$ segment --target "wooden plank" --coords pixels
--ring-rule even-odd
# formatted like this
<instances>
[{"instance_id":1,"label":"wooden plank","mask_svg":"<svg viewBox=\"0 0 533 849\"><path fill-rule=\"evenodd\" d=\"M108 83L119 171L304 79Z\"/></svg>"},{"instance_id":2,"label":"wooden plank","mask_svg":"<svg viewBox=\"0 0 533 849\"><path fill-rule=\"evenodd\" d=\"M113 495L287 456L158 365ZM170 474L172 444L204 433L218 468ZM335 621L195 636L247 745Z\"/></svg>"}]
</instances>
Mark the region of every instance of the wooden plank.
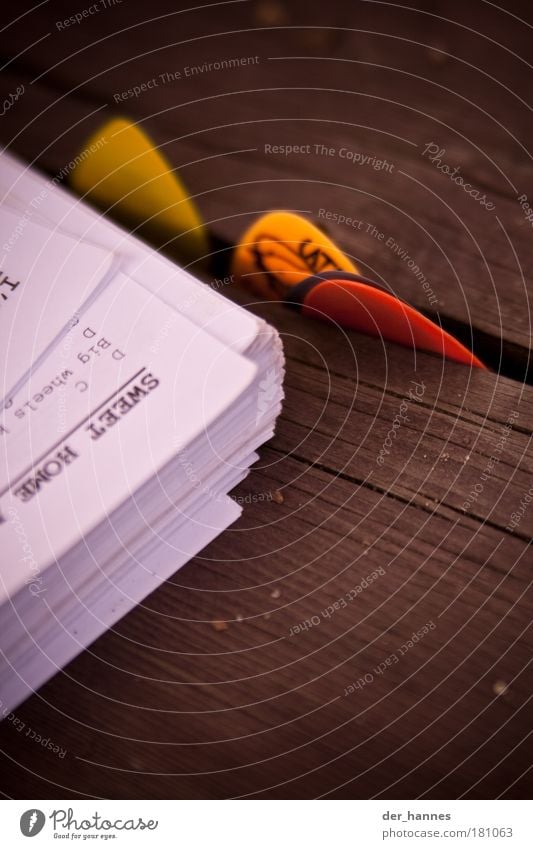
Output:
<instances>
[{"instance_id":1,"label":"wooden plank","mask_svg":"<svg viewBox=\"0 0 533 849\"><path fill-rule=\"evenodd\" d=\"M468 169L478 169L477 177L499 192L509 194L510 184L498 167L530 179L531 167L527 154L531 49L528 28L507 9L483 8L483 25L481 29L477 4L423 4L421 11L406 7L394 15L386 3L366 3L363 17L342 2L329 3L327 26L321 9L299 1L289 4L229 3L211 6L206 14L198 5L187 12L173 4L159 4L158 13L146 21L143 8L132 4L109 8L108 13L90 16L81 25L60 29L53 10L41 7L22 25L4 29L3 42L10 57L21 52L21 60L52 86L81 86L85 96L115 104L114 93L166 71L183 70L190 63L220 59L246 46L260 49L260 63L226 73L205 70L193 75L182 74L170 88L174 104L180 105L192 89L200 97L239 88L240 80L252 83L268 76L276 86L301 81L312 85L342 78L367 98L374 128L393 129L395 101L407 108L415 128L424 115L433 115L442 132L462 133L472 149L468 151ZM161 81L157 89L145 90L144 95L126 102L137 111L149 114L152 99L157 103L166 84ZM284 56L288 51L304 60L302 74L297 64L266 68L267 56ZM377 109L371 98L382 96L389 91L387 108ZM518 12L527 12L527 4L516 4ZM42 39L26 53L35 36ZM364 97L358 102L357 111L364 108ZM327 56L332 62L317 66ZM464 144L457 152L465 155Z\"/></svg>"},{"instance_id":2,"label":"wooden plank","mask_svg":"<svg viewBox=\"0 0 533 849\"><path fill-rule=\"evenodd\" d=\"M249 295L227 292L278 326L288 355L287 400L277 433L248 480L233 493L246 507L241 520L17 711L23 730L11 720L0 724L4 793L24 799L79 796L179 798L243 796L295 798L313 796L415 798L530 796L531 600L531 450L533 390L495 373L480 373L301 318L278 304L252 305ZM321 205L371 222L405 248L438 290L439 314L465 330L472 321L477 344L514 376L525 372L530 348L527 278L532 260L528 227L498 167L521 187L530 175L528 156L495 122L425 82L364 64L396 66L448 85L487 108L525 144L527 112L493 95L482 73L464 78L464 64L438 58L446 45L487 72L494 71L483 40L454 25L379 4L365 4L360 27L420 39L423 51L378 35L305 29L323 22L321 6L239 3L137 25L147 11L130 2L42 40L6 70L2 93L25 79L25 96L2 117L3 139L56 174L68 163L117 91L154 74L206 60L261 51L261 65L181 79L124 104L130 113L149 118L148 126L183 172L217 235L229 244L257 211L281 204L309 210L316 218ZM335 236L371 271L425 309L419 285L402 261L372 236L328 223ZM438 123L441 142L492 197L511 240L418 152ZM276 143L327 143L376 152L395 160L393 174L345 165L341 158L302 154L291 158L264 154L265 133ZM0 38L0 46L12 55L49 30L56 13L40 9ZM498 66L498 78L525 98L531 81L518 60ZM528 46L521 26L509 18L501 43L523 54ZM350 28L353 14L341 3L327 6L337 25ZM473 25L476 13L448 3L441 13ZM376 461L401 409L405 414L382 464ZM317 57L354 58L361 60L347 86L346 62L323 62ZM392 90L403 105L377 110L375 101ZM501 14L484 6L486 33L494 32ZM63 748L63 758L34 742L35 733ZM308 59L267 63L269 55L301 55ZM225 96L225 92L256 87L276 90ZM263 33L215 35L259 25ZM436 624L408 647L410 637L429 623ZM360 90L360 96L324 91L334 87ZM159 3L158 14L174 13L176 4ZM303 101L302 90L314 86L323 90ZM165 43L198 39L163 51ZM30 80L47 67L47 75L30 86ZM415 385L424 386L421 396L408 396ZM443 201L426 202L433 190Z\"/></svg>"},{"instance_id":3,"label":"wooden plank","mask_svg":"<svg viewBox=\"0 0 533 849\"><path fill-rule=\"evenodd\" d=\"M15 56L48 84L64 91L79 85L76 93L116 105L113 94L162 73L223 58L255 47L260 50L258 65L229 69L229 73L204 70L187 77L184 72L168 89L167 106L183 104L191 90L198 97L211 95L211 108L217 95L239 87L241 80L253 84L266 78L283 87L300 82L312 85L343 79L363 94L372 109L370 126L391 131L395 121L394 101L404 105L415 128L426 112L440 122L440 132L462 132L472 148L468 152L468 168L488 168L487 177L477 176L508 195L510 186L497 166L508 172L526 166L521 179L531 178L530 158L527 154L531 50L528 27L512 14L528 14L525 2L516 4L516 11L484 7L481 27L478 4L447 3L445 7L424 3L420 11L407 7L391 15L390 3L366 3L363 16L343 2L329 3L327 25L322 9L300 1L287 4L232 2L187 10L187 4L158 3L157 13L146 20L144 8L134 3L112 6L106 13L87 17L81 24L59 29L61 15L41 5L23 22L4 28L0 41L14 66ZM168 84L161 84L126 102L135 111L150 114ZM288 53L310 60L299 65L265 67L269 56L282 56ZM377 109L371 98L389 92L388 108ZM7 3L6 16L19 17L21 6ZM358 101L357 112L364 108L364 96ZM317 66L325 55L333 61ZM383 77L388 68L395 73Z\"/></svg>"},{"instance_id":4,"label":"wooden plank","mask_svg":"<svg viewBox=\"0 0 533 849\"><path fill-rule=\"evenodd\" d=\"M315 323L301 323L302 340L287 336L286 350L296 359L295 368L287 375L287 396L284 408L284 427L273 444L283 452L293 452L298 456L409 502L413 500L427 512L452 509L459 521L463 515L473 516L505 529L529 490L531 471L531 429L533 396L529 388L490 373L473 371L429 357L413 357L411 352L390 345L382 349L378 343L331 328L324 334ZM533 516L525 516L516 531L529 541L533 534ZM283 307L274 314L284 320ZM273 318L275 308L263 309ZM301 409L307 410L304 422L301 417Z\"/></svg>"}]
</instances>

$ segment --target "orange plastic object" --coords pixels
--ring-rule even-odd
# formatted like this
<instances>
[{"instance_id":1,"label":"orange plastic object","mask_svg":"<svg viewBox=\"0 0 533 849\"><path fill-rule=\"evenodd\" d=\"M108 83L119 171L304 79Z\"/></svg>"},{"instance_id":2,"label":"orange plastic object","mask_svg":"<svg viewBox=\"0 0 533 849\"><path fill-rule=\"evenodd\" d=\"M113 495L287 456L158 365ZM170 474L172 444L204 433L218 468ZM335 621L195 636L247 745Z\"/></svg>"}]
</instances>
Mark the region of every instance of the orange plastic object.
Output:
<instances>
[{"instance_id":1,"label":"orange plastic object","mask_svg":"<svg viewBox=\"0 0 533 849\"><path fill-rule=\"evenodd\" d=\"M302 216L290 212L274 211L259 218L244 234L235 249L232 262L232 273L252 291L262 297L274 300L287 298L292 288L310 275L340 269L344 271L357 273L358 269L323 232Z\"/></svg>"},{"instance_id":2,"label":"orange plastic object","mask_svg":"<svg viewBox=\"0 0 533 849\"><path fill-rule=\"evenodd\" d=\"M485 365L467 348L456 339L418 311L371 281L358 275L339 272L331 272L306 279L291 290L291 300L299 304L303 315L334 321L344 328L351 329L408 347L438 354L450 360L474 367L486 369Z\"/></svg>"}]
</instances>

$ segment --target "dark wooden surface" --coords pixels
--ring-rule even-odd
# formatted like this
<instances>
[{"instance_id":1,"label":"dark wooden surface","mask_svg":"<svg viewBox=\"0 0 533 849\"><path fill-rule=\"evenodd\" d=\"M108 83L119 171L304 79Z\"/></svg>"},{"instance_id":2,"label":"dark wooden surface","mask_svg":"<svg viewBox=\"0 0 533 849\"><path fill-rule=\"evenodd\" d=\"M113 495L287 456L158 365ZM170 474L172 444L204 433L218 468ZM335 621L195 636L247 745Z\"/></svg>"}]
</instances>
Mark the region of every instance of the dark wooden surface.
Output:
<instances>
[{"instance_id":1,"label":"dark wooden surface","mask_svg":"<svg viewBox=\"0 0 533 849\"><path fill-rule=\"evenodd\" d=\"M320 4L263 0L217 4L190 11L167 1L148 5L124 0L62 31L55 24L84 6L50 2L30 11L17 3L4 5L2 98L23 82L26 93L1 119L2 142L54 175L67 165L93 129L111 113L132 115L154 136L194 194L216 242L212 274L224 273L230 246L258 212L278 207L305 211L318 222L320 208L362 220L361 230L329 222L328 231L363 268L471 343L494 370L482 373L303 319L275 304L249 304L282 332L287 356L286 402L276 435L236 495L246 503L242 519L16 711L22 722L67 751L60 759L5 722L0 728L2 793L19 798L110 797L259 797L522 798L531 794L531 587L533 508L529 505L512 533L507 528L533 482L530 296L533 267L533 232L516 198L525 193L533 202L531 9L527 3L429 3L331 2ZM184 77L117 105L113 95L161 74L225 58L259 56L256 65ZM445 149L444 159L495 206L489 212L422 154L429 142ZM413 381L421 388L383 465L376 459ZM278 156L264 151L268 144L324 144L337 154ZM417 263L437 296L432 304L406 263L383 244L390 237ZM337 155L341 147L391 162L389 171L353 164ZM373 573L378 576L352 600L326 617L322 612ZM429 621L436 626L401 655L401 646ZM295 626L307 619L316 624L295 634ZM366 677L366 683L345 696L350 684ZM248 304L246 293L227 292Z\"/></svg>"}]
</instances>

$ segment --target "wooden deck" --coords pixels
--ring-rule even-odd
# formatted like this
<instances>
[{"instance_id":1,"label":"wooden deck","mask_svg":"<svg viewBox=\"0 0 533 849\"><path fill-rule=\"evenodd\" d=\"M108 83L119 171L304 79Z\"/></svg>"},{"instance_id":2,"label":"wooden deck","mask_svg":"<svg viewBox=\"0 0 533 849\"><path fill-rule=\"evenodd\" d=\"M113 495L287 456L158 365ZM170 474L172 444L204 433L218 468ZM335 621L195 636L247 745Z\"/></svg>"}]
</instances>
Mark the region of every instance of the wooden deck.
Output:
<instances>
[{"instance_id":1,"label":"wooden deck","mask_svg":"<svg viewBox=\"0 0 533 849\"><path fill-rule=\"evenodd\" d=\"M461 337L493 370L484 373L304 319L279 305L252 303L243 292L227 291L280 329L287 354L286 402L277 432L250 476L234 494L246 504L242 519L18 710L22 733L11 721L0 725L2 792L18 798L113 797L137 798L256 797L522 798L531 795L531 589L533 518L533 378L530 366L533 230L519 197L533 205L531 7L526 3L413 2L412 8L383 2L249 0L221 3L190 11L169 0L148 4L124 0L65 28L56 24L75 12L68 3L47 3L22 16L26 6L8 1L0 43L3 62L2 99L24 84L24 95L1 117L2 142L54 175L67 168L86 137L113 112L133 116L153 135L187 182L215 238L213 276L226 274L229 248L253 217L271 207L301 210L323 225L361 267ZM382 449L402 404L407 413L387 454ZM158 84L118 103L116 95L154 78ZM28 728L67 751L62 758L37 743ZM248 61L236 67L209 70L209 64L236 58ZM273 145L310 146L287 156L270 150ZM341 215L360 223L338 224Z\"/></svg>"}]
</instances>

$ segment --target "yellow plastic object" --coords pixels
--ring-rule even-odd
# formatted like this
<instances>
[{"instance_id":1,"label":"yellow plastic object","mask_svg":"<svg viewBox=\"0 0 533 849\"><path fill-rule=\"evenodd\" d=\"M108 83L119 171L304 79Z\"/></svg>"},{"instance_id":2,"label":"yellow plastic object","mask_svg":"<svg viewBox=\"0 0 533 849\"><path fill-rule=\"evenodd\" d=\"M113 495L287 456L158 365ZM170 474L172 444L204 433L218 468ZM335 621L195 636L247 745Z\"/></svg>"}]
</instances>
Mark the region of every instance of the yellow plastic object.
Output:
<instances>
[{"instance_id":1,"label":"yellow plastic object","mask_svg":"<svg viewBox=\"0 0 533 849\"><path fill-rule=\"evenodd\" d=\"M189 262L206 255L209 249L202 218L180 179L164 156L159 152L145 132L129 120L117 118L108 122L88 140L71 175L71 185L76 191L138 231L145 237L162 245L170 243L182 261Z\"/></svg>"},{"instance_id":2,"label":"yellow plastic object","mask_svg":"<svg viewBox=\"0 0 533 849\"><path fill-rule=\"evenodd\" d=\"M276 210L261 217L246 231L234 251L232 263L232 272L243 284L262 297L274 300L287 297L291 288L310 276L327 271L340 270L358 274L358 269L335 245L328 237L310 222L297 214Z\"/></svg>"}]
</instances>

